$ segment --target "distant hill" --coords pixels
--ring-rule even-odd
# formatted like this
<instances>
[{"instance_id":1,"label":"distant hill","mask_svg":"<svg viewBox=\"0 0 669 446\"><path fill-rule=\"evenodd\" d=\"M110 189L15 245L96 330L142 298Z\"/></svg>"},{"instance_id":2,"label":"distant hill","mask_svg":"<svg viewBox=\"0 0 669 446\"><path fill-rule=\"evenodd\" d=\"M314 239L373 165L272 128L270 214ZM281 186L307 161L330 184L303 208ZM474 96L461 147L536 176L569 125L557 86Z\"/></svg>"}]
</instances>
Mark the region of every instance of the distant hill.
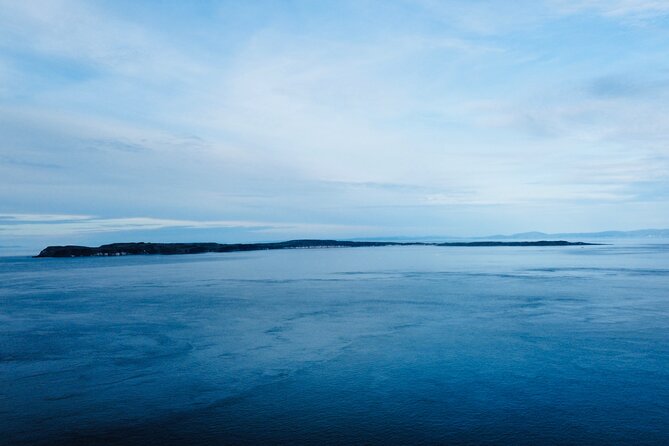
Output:
<instances>
[{"instance_id":1,"label":"distant hill","mask_svg":"<svg viewBox=\"0 0 669 446\"><path fill-rule=\"evenodd\" d=\"M602 238L669 238L669 229L642 229L644 230L624 231L608 231L584 233L554 233L532 232L519 233L510 235L498 235L483 237L477 237L477 239L513 239L534 240L550 238L586 238L590 239L595 238L599 239Z\"/></svg>"},{"instance_id":2,"label":"distant hill","mask_svg":"<svg viewBox=\"0 0 669 446\"><path fill-rule=\"evenodd\" d=\"M572 233L547 233L536 231L526 232L507 235L501 234L485 236L463 237L443 235L422 236L412 237L408 236L386 237L374 237L356 238L352 240L367 241L378 241L382 240L386 241L405 242L438 242L458 240L466 241L491 240L528 240L583 239L638 239L642 238L657 239L669 239L669 229L642 229L644 230L624 231L610 231L594 232Z\"/></svg>"}]
</instances>

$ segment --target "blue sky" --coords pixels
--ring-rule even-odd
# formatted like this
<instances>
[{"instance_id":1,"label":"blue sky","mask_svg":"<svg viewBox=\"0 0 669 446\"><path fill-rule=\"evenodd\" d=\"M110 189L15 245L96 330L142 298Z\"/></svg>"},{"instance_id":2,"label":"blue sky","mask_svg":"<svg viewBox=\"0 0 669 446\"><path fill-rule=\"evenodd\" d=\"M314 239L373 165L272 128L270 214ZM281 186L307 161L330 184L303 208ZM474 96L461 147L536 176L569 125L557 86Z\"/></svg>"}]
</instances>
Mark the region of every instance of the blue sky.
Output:
<instances>
[{"instance_id":1,"label":"blue sky","mask_svg":"<svg viewBox=\"0 0 669 446\"><path fill-rule=\"evenodd\" d=\"M0 1L0 251L13 252L53 244L123 241L253 241L308 237L337 237L450 235L468 236L537 230L551 232L669 227L669 2L648 0L444 1L129 1Z\"/></svg>"}]
</instances>

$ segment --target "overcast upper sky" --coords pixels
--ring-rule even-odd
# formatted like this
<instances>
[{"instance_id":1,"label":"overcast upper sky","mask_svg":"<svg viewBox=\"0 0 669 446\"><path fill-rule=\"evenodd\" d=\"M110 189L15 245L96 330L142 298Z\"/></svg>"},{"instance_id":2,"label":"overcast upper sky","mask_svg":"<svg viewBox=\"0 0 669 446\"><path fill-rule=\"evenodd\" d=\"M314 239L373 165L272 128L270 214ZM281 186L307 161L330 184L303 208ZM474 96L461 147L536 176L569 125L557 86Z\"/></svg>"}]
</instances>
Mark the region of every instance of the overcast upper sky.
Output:
<instances>
[{"instance_id":1,"label":"overcast upper sky","mask_svg":"<svg viewBox=\"0 0 669 446\"><path fill-rule=\"evenodd\" d=\"M462 236L529 231L561 232L669 227L669 0L432 1L428 0L197 1L136 1L0 0L0 252L10 252L50 244L122 241L252 241L310 237L337 237L450 235Z\"/></svg>"}]
</instances>

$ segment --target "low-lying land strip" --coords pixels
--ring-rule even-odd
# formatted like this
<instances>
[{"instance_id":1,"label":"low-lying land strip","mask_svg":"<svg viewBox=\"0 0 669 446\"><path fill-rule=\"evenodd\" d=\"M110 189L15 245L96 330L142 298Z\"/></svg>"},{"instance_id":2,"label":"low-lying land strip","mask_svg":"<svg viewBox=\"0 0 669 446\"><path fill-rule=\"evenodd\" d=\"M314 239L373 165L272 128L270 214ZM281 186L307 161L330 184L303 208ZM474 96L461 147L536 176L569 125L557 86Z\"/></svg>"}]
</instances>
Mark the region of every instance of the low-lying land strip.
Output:
<instances>
[{"instance_id":1,"label":"low-lying land strip","mask_svg":"<svg viewBox=\"0 0 669 446\"><path fill-rule=\"evenodd\" d=\"M594 243L559 241L519 241L509 242L488 241L437 243L423 242L399 242L316 240L305 239L271 243L231 244L207 243L116 243L93 247L69 245L65 246L50 246L41 251L36 257L79 257L102 256L139 255L158 255L193 254L215 252L221 253L228 252L305 248L334 248L357 247L400 246L417 246L470 247L525 246L563 246L594 245Z\"/></svg>"}]
</instances>

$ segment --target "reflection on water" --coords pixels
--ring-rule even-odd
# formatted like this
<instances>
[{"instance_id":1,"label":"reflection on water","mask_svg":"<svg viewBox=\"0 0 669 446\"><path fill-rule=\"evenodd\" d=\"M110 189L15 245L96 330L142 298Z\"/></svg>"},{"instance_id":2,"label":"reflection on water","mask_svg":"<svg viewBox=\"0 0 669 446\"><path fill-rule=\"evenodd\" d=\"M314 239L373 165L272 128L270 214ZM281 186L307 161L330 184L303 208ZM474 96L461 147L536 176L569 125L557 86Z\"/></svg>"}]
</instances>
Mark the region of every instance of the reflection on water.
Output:
<instances>
[{"instance_id":1,"label":"reflection on water","mask_svg":"<svg viewBox=\"0 0 669 446\"><path fill-rule=\"evenodd\" d=\"M181 256L69 259L0 258L0 441L9 444L75 444L440 443L463 444L612 443L669 444L669 244L627 246L523 248L462 248L400 247L298 250Z\"/></svg>"}]
</instances>

